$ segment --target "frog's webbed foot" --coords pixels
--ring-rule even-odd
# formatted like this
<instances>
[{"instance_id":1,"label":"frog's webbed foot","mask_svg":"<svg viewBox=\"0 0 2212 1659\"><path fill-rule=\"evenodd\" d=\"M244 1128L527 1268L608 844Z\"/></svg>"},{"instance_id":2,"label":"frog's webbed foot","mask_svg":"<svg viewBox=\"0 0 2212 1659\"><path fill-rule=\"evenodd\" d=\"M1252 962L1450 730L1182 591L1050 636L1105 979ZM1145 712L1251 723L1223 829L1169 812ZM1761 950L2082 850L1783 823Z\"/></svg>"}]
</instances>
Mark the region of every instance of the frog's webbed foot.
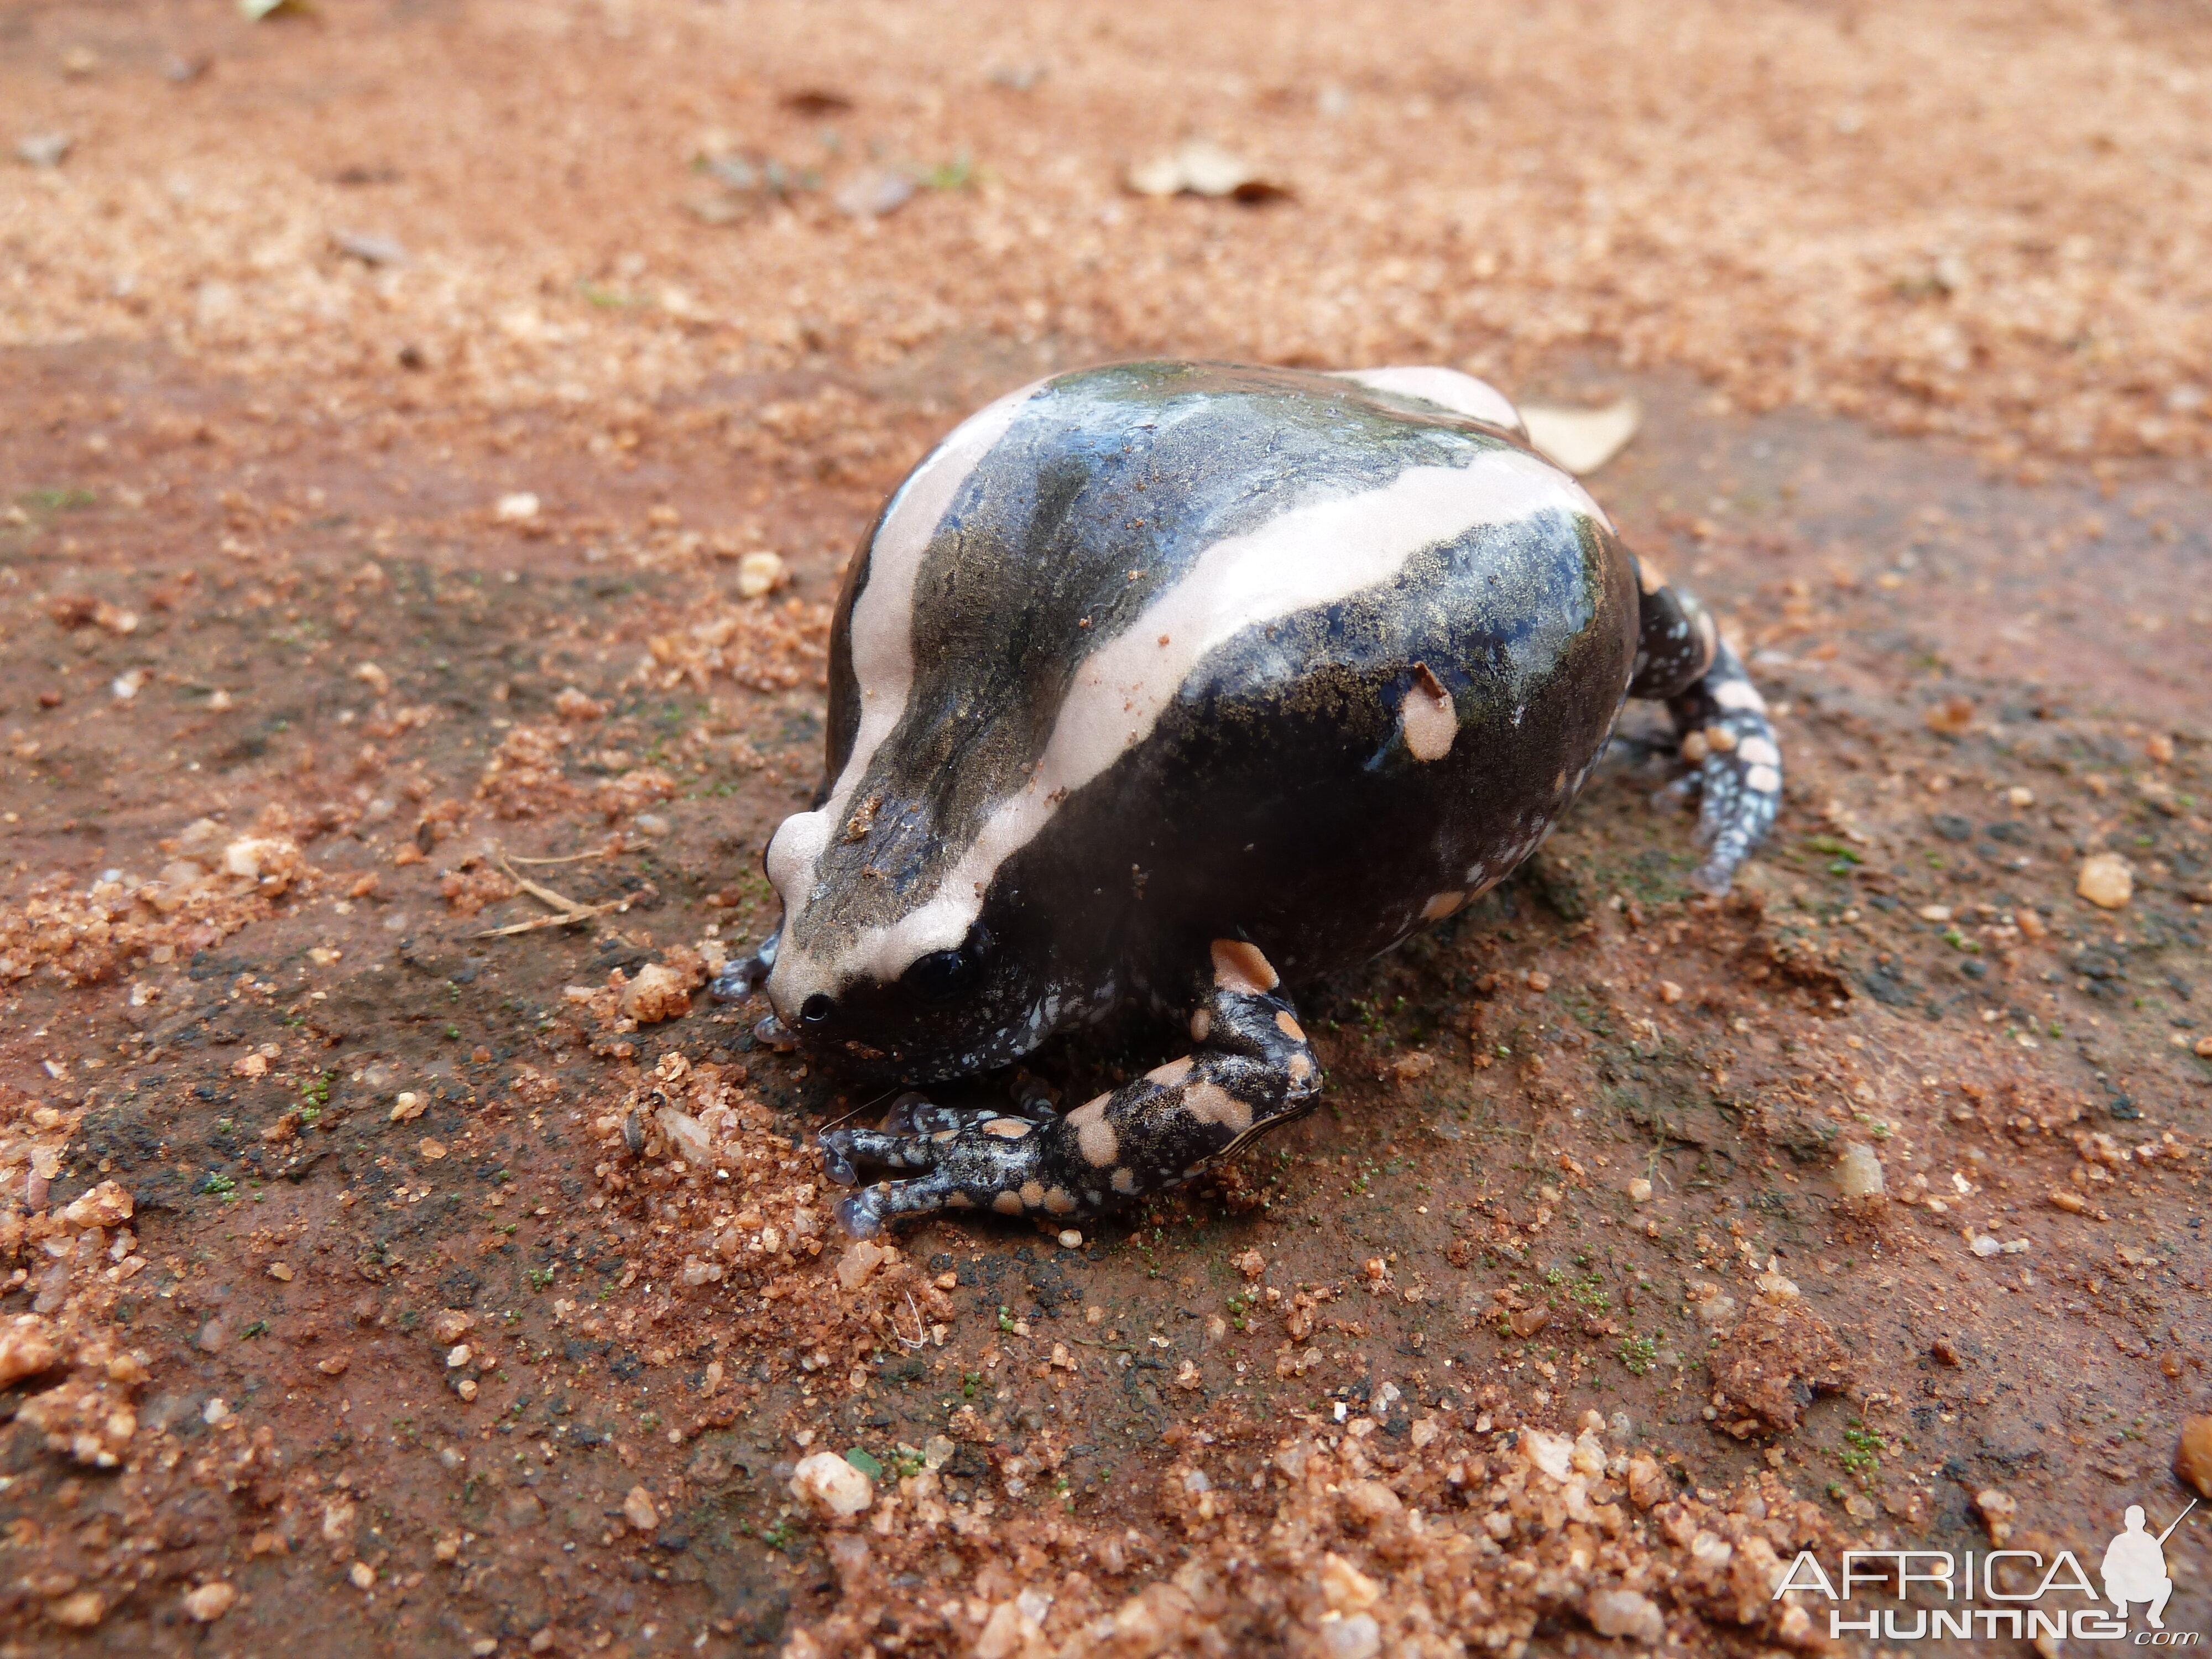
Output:
<instances>
[{"instance_id":1,"label":"frog's webbed foot","mask_svg":"<svg viewBox=\"0 0 2212 1659\"><path fill-rule=\"evenodd\" d=\"M1648 567L1640 567L1643 592L1640 639L1630 695L1665 699L1686 760L1696 767L1701 800L1697 841L1707 849L1705 861L1691 877L1692 884L1710 894L1726 894L1738 868L1762 841L1778 812L1782 791L1781 757L1763 698L1703 607L1693 597L1663 584Z\"/></svg>"},{"instance_id":2,"label":"frog's webbed foot","mask_svg":"<svg viewBox=\"0 0 2212 1659\"><path fill-rule=\"evenodd\" d=\"M895 1220L948 1209L989 1209L1003 1214L1071 1218L1096 1214L1122 1199L1179 1183L1266 1129L1300 1115L1318 1091L1320 1079L1312 1051L1265 957L1248 943L1220 939L1212 946L1212 981L1191 1023L1194 1051L1060 1117L899 1103L884 1130L831 1130L820 1138L831 1177L849 1181L857 1162L918 1173L906 1179L880 1181L840 1201L840 1221L854 1237L871 1237Z\"/></svg>"}]
</instances>

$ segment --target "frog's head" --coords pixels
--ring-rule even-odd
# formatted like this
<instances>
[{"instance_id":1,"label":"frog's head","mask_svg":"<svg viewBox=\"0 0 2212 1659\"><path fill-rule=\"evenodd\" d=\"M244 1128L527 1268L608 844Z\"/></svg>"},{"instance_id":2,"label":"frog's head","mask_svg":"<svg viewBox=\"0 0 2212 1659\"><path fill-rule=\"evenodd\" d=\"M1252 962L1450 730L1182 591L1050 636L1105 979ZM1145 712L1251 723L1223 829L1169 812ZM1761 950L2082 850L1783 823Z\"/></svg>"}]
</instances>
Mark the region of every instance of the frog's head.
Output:
<instances>
[{"instance_id":1,"label":"frog's head","mask_svg":"<svg viewBox=\"0 0 2212 1659\"><path fill-rule=\"evenodd\" d=\"M918 806L895 811L873 796L856 808L838 799L785 820L769 845L766 866L786 910L766 988L779 1024L808 1054L862 1079L920 1082L984 1071L1018 1058L1052 1034L1060 1003L1018 919L1002 907L987 907L973 886L956 896L930 880L944 860L945 842L928 829L932 816Z\"/></svg>"}]
</instances>

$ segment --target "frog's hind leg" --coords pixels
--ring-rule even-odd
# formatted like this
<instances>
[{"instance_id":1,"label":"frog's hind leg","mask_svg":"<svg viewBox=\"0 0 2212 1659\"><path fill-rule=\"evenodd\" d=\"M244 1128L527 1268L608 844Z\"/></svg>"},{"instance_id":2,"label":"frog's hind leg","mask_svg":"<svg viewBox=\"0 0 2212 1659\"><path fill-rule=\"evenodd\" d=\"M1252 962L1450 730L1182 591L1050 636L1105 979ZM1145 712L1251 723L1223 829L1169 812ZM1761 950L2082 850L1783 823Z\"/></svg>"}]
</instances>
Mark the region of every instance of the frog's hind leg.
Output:
<instances>
[{"instance_id":1,"label":"frog's hind leg","mask_svg":"<svg viewBox=\"0 0 2212 1659\"><path fill-rule=\"evenodd\" d=\"M1097 1213L1127 1198L1179 1183L1256 1134L1304 1112L1319 1091L1319 1072L1310 1045L1262 953L1247 943L1218 939L1212 946L1212 980L1191 1023L1194 1051L1060 1117L1033 1119L974 1111L925 1131L917 1109L914 1132L833 1130L821 1138L827 1167L833 1178L851 1180L855 1161L925 1173L866 1187L836 1206L841 1222L856 1237L871 1237L893 1220L950 1208L988 1208L1004 1214L1072 1218Z\"/></svg>"},{"instance_id":2,"label":"frog's hind leg","mask_svg":"<svg viewBox=\"0 0 2212 1659\"><path fill-rule=\"evenodd\" d=\"M1686 761L1696 766L1702 793L1698 841L1708 849L1705 863L1691 876L1692 884L1709 894L1727 893L1735 872L1763 839L1778 811L1782 789L1781 756L1763 699L1704 606L1686 592L1671 587L1650 566L1639 565L1642 627L1629 695L1666 701Z\"/></svg>"}]
</instances>

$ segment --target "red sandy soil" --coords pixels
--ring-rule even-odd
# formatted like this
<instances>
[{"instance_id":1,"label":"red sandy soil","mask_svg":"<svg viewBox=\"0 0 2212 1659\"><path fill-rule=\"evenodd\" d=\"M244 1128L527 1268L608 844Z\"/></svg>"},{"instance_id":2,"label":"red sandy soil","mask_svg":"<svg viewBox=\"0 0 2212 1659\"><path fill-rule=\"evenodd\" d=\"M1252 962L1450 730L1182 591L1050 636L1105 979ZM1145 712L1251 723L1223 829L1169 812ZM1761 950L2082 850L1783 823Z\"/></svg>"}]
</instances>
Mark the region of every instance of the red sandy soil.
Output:
<instances>
[{"instance_id":1,"label":"red sandy soil","mask_svg":"<svg viewBox=\"0 0 2212 1659\"><path fill-rule=\"evenodd\" d=\"M358 7L248 24L216 5L0 8L0 109L73 148L0 189L0 1651L1413 1654L1819 1649L1828 1609L1770 1599L1799 1548L2074 1549L2091 1569L2131 1502L2163 1528L2191 1495L2169 1470L2185 1420L2207 1411L2205 1189L2212 1070L2203 377L2201 32L2187 8L1600 7L1504 13L753 7ZM694 1000L702 969L774 923L757 852L817 777L826 603L879 498L961 410L1054 368L1164 350L1326 363L1442 359L1556 402L1642 401L1643 432L1591 484L1636 546L1717 605L1777 706L1790 775L1784 820L1731 900L1692 895L1687 822L1651 805L1670 760L1631 740L1528 869L1471 913L1301 998L1330 1075L1324 1108L1196 1190L1056 1237L976 1220L918 1227L884 1256L836 1235L809 1134L866 1101L750 1039L762 1012ZM1142 199L1123 171L1194 132L1245 153L1287 200ZM1142 1026L1035 1061L1063 1096L1158 1063L1167 1039ZM2200 1510L2167 1543L2177 1631L2212 1622ZM874 1471L864 1514L823 1515L791 1482L823 1450ZM893 212L847 212L839 192L910 165L926 176ZM2100 854L2131 875L2117 909L2076 890ZM1847 1146L1883 1166L1879 1201L1838 1189ZM556 911L525 880L595 914L501 934Z\"/></svg>"}]
</instances>

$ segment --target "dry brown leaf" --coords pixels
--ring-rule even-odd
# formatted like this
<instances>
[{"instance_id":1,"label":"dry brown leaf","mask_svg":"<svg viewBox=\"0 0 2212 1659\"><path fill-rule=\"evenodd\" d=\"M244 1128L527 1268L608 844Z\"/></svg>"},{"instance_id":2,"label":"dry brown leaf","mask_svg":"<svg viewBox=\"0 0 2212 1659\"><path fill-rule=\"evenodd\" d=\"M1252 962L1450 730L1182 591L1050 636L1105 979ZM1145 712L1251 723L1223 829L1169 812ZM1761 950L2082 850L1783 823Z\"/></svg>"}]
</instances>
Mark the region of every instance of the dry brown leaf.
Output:
<instances>
[{"instance_id":1,"label":"dry brown leaf","mask_svg":"<svg viewBox=\"0 0 2212 1659\"><path fill-rule=\"evenodd\" d=\"M1592 409L1536 404L1521 406L1520 411L1533 445L1564 468L1579 477L1594 473L1619 454L1640 428L1642 409L1634 398L1624 398L1612 404Z\"/></svg>"}]
</instances>

